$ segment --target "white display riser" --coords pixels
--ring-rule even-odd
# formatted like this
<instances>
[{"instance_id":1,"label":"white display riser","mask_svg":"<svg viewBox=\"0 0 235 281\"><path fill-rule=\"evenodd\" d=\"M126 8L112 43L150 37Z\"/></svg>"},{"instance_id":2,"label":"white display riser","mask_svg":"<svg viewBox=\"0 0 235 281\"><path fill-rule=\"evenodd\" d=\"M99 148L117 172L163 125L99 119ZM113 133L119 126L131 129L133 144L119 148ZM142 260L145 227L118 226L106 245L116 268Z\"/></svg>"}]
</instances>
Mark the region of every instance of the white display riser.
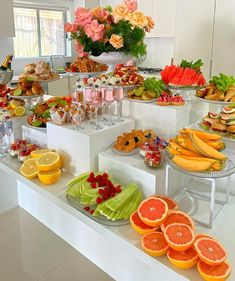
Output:
<instances>
[{"instance_id":1,"label":"white display riser","mask_svg":"<svg viewBox=\"0 0 235 281\"><path fill-rule=\"evenodd\" d=\"M26 125L27 121L27 117L29 116L24 115L26 116L18 117L14 117L12 118L14 134L14 139L21 139L22 137L22 129L25 123Z\"/></svg>"},{"instance_id":2,"label":"white display riser","mask_svg":"<svg viewBox=\"0 0 235 281\"><path fill-rule=\"evenodd\" d=\"M143 157L138 154L134 155L126 156L119 155L115 153L110 150L108 150L99 154L99 171L107 171L111 174L113 178L118 180L124 186L132 182L136 183L141 189L145 197L150 196L157 193L164 194L165 182L165 169L164 165L160 168L156 169L152 169L148 167L144 164ZM171 173L172 190L174 191L174 187L179 187L180 177L175 178L173 173Z\"/></svg>"},{"instance_id":3,"label":"white display riser","mask_svg":"<svg viewBox=\"0 0 235 281\"><path fill-rule=\"evenodd\" d=\"M17 172L20 166L17 159L8 158L0 161L0 171L2 171L1 177L13 177L18 183L18 204L24 209L58 235L117 281L151 281L156 279L156 275L158 281L202 281L196 269L184 270L178 269L169 263L166 256L154 258L146 254L141 248L140 242L141 236L135 232L129 224L124 226L105 226L95 222L69 205L63 197L65 190L65 183L72 179L67 173L63 173L59 182L51 186L43 186L37 179L31 180L26 179ZM235 252L232 250L235 246L235 228L231 221L233 220L235 209L235 204L231 204L225 211L213 229L209 230L202 227L197 227L197 232L207 233L214 236L221 241L228 253L228 260L234 268L235 264ZM15 186L9 186L9 192L17 194ZM235 280L235 273L233 270L229 280ZM0 206L2 203L2 197L0 197ZM235 202L234 196L232 202ZM3 185L0 185L1 190ZM205 211L201 210L202 214Z\"/></svg>"},{"instance_id":4,"label":"white display riser","mask_svg":"<svg viewBox=\"0 0 235 281\"><path fill-rule=\"evenodd\" d=\"M157 106L156 102L152 103L144 103L124 100L122 106L123 112L123 116L129 117L134 119L136 128L140 129L144 129L148 128L155 129L158 135L167 138L167 139L174 136L179 128L185 127L194 122L201 119L200 118L208 113L208 104L203 103L195 101L185 103L185 106Z\"/></svg>"},{"instance_id":5,"label":"white display riser","mask_svg":"<svg viewBox=\"0 0 235 281\"><path fill-rule=\"evenodd\" d=\"M67 124L63 126L58 126L51 123L47 123L47 141L48 147L52 148L57 149L61 156L62 156L63 166L66 171L74 175L78 175L84 172L91 170L98 171L98 157L99 153L109 148L112 143L116 140L117 136L121 135L123 132L127 132L131 131L134 127L134 121L129 119L125 119L124 122L119 123L116 125L111 127L109 126L105 126L100 130L93 130L89 128L86 128L82 130L75 130L73 124Z\"/></svg>"},{"instance_id":6,"label":"white display riser","mask_svg":"<svg viewBox=\"0 0 235 281\"><path fill-rule=\"evenodd\" d=\"M47 147L47 130L45 129L39 129L30 127L27 125L23 125L22 128L22 135L23 139L24 139L31 143L36 144L43 148L46 147Z\"/></svg>"}]
</instances>

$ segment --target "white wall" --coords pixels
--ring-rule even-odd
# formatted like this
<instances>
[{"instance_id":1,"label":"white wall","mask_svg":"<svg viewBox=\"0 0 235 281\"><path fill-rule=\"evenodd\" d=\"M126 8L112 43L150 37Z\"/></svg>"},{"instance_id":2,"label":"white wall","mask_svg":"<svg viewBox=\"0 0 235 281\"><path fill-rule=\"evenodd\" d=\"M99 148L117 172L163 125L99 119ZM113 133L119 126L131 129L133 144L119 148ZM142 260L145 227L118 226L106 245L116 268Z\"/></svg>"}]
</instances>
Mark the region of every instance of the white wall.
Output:
<instances>
[{"instance_id":1,"label":"white wall","mask_svg":"<svg viewBox=\"0 0 235 281\"><path fill-rule=\"evenodd\" d=\"M234 53L235 47L235 16L234 18L235 10L235 1L227 0L217 0L216 3L215 31L214 42L213 55L212 59L213 65L212 74L217 75L221 72L231 75L235 75L235 57Z\"/></svg>"}]
</instances>

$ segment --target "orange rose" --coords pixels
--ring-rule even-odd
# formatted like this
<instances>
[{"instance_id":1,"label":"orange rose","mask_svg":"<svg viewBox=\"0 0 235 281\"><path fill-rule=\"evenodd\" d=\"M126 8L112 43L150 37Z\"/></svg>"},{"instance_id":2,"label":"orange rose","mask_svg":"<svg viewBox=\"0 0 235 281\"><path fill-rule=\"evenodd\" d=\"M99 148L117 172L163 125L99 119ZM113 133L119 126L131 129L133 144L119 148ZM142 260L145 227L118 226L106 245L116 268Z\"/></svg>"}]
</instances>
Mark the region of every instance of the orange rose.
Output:
<instances>
[{"instance_id":1,"label":"orange rose","mask_svg":"<svg viewBox=\"0 0 235 281\"><path fill-rule=\"evenodd\" d=\"M124 5L119 5L117 6L116 6L113 10L112 14L114 18L114 22L116 23L121 20L126 19L128 18L130 14L126 6Z\"/></svg>"},{"instance_id":2,"label":"orange rose","mask_svg":"<svg viewBox=\"0 0 235 281\"><path fill-rule=\"evenodd\" d=\"M148 22L146 26L145 25L145 29L147 32L151 32L149 31L154 28L155 24L152 18L152 17L147 16L146 18Z\"/></svg>"},{"instance_id":3,"label":"orange rose","mask_svg":"<svg viewBox=\"0 0 235 281\"><path fill-rule=\"evenodd\" d=\"M106 21L108 17L109 13L108 11L100 7L95 7L97 8L92 9L92 11L91 11L94 16L95 18L96 16L96 19L102 22Z\"/></svg>"},{"instance_id":4,"label":"orange rose","mask_svg":"<svg viewBox=\"0 0 235 281\"><path fill-rule=\"evenodd\" d=\"M135 13L131 13L128 19L129 19L131 24L135 26L141 27L143 28L147 26L148 22L147 18L145 16L142 12L138 11L133 12Z\"/></svg>"},{"instance_id":5,"label":"orange rose","mask_svg":"<svg viewBox=\"0 0 235 281\"><path fill-rule=\"evenodd\" d=\"M110 44L116 49L121 49L119 48L123 47L123 37L115 34L112 34L111 38L109 40Z\"/></svg>"}]
</instances>

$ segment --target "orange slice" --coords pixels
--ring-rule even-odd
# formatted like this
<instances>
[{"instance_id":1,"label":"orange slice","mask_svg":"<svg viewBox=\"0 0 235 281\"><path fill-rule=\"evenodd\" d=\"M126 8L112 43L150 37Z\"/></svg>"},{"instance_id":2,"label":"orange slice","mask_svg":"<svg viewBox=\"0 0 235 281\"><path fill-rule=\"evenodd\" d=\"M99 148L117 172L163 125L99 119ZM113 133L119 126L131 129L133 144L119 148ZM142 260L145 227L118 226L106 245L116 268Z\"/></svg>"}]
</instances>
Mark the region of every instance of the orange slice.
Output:
<instances>
[{"instance_id":1,"label":"orange slice","mask_svg":"<svg viewBox=\"0 0 235 281\"><path fill-rule=\"evenodd\" d=\"M36 177L37 177L38 171L36 163L36 159L32 158L25 160L22 165L20 169L20 173L25 177L30 179Z\"/></svg>"},{"instance_id":2,"label":"orange slice","mask_svg":"<svg viewBox=\"0 0 235 281\"><path fill-rule=\"evenodd\" d=\"M162 199L167 203L169 211L170 210L174 210L178 209L178 206L176 202L171 198L166 196L160 195L154 195L154 197L160 198Z\"/></svg>"},{"instance_id":3,"label":"orange slice","mask_svg":"<svg viewBox=\"0 0 235 281\"><path fill-rule=\"evenodd\" d=\"M209 238L213 240L215 239L211 236L207 234L201 233L199 233L195 235L195 239L194 244L198 239L203 238Z\"/></svg>"},{"instance_id":4,"label":"orange slice","mask_svg":"<svg viewBox=\"0 0 235 281\"><path fill-rule=\"evenodd\" d=\"M142 222L139 216L137 211L133 213L130 217L131 226L132 226L134 230L138 232L139 234L144 235L151 232L155 231L159 228L157 227L155 227L149 226Z\"/></svg>"},{"instance_id":5,"label":"orange slice","mask_svg":"<svg viewBox=\"0 0 235 281\"><path fill-rule=\"evenodd\" d=\"M38 173L38 177L40 181L44 184L49 185L56 183L59 179L61 174L61 170L59 169L56 170L44 172L45 171L39 171Z\"/></svg>"},{"instance_id":6,"label":"orange slice","mask_svg":"<svg viewBox=\"0 0 235 281\"><path fill-rule=\"evenodd\" d=\"M202 261L199 261L197 265L197 268L199 273L204 280L209 281L225 281L229 278L231 271L231 267L227 262L223 262L222 264L215 266L211 266L207 264Z\"/></svg>"},{"instance_id":7,"label":"orange slice","mask_svg":"<svg viewBox=\"0 0 235 281\"><path fill-rule=\"evenodd\" d=\"M172 223L174 224L171 224L166 227L164 232L165 238L167 242L171 248L177 251L185 251L190 248L192 247L195 237L192 228L185 224L176 223Z\"/></svg>"},{"instance_id":8,"label":"orange slice","mask_svg":"<svg viewBox=\"0 0 235 281\"><path fill-rule=\"evenodd\" d=\"M55 170L61 168L61 161L60 156L58 153L54 152L47 152L36 159L36 163L39 171L46 171L44 172Z\"/></svg>"},{"instance_id":9,"label":"orange slice","mask_svg":"<svg viewBox=\"0 0 235 281\"><path fill-rule=\"evenodd\" d=\"M141 240L141 244L146 253L147 253L152 256L161 256L165 254L166 254L167 250L168 250L169 246L166 241L162 232L152 232L143 236Z\"/></svg>"},{"instance_id":10,"label":"orange slice","mask_svg":"<svg viewBox=\"0 0 235 281\"><path fill-rule=\"evenodd\" d=\"M173 223L180 223L185 224L191 227L193 231L195 228L195 226L193 221L186 213L179 211L170 211L168 214L167 218L161 225L161 229L164 233L164 229L169 225Z\"/></svg>"},{"instance_id":11,"label":"orange slice","mask_svg":"<svg viewBox=\"0 0 235 281\"><path fill-rule=\"evenodd\" d=\"M193 266L197 264L198 259L198 255L196 251L192 246L191 248L187 249L189 250L178 252L180 251L176 251L170 248L169 249L167 253L167 256L170 262L174 265L179 268L186 269L192 268Z\"/></svg>"},{"instance_id":12,"label":"orange slice","mask_svg":"<svg viewBox=\"0 0 235 281\"><path fill-rule=\"evenodd\" d=\"M142 202L139 206L137 211L141 221L150 226L151 226L155 227L160 225L166 219L168 211L168 207L166 202L163 199L155 197L150 197L146 199L142 201Z\"/></svg>"},{"instance_id":13,"label":"orange slice","mask_svg":"<svg viewBox=\"0 0 235 281\"><path fill-rule=\"evenodd\" d=\"M214 239L204 237L204 238L197 239L194 244L194 246L197 252L200 259L205 263L213 266L218 265L224 262L227 257L227 254L225 250L221 244L217 241Z\"/></svg>"}]
</instances>

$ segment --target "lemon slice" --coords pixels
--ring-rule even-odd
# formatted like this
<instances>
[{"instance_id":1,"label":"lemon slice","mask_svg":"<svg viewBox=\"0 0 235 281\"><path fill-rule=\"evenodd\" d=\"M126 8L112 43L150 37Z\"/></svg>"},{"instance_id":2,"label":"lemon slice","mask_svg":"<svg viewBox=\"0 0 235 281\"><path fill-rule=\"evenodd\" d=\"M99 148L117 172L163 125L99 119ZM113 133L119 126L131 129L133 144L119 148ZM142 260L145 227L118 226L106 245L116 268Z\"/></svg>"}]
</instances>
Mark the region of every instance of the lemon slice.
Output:
<instances>
[{"instance_id":1,"label":"lemon slice","mask_svg":"<svg viewBox=\"0 0 235 281\"><path fill-rule=\"evenodd\" d=\"M36 158L36 164L38 168L39 171L46 171L44 172L55 170L61 168L62 163L61 162L60 156L58 153L54 152L48 152L42 155L38 158Z\"/></svg>"},{"instance_id":2,"label":"lemon slice","mask_svg":"<svg viewBox=\"0 0 235 281\"><path fill-rule=\"evenodd\" d=\"M32 178L36 177L38 173L38 169L36 164L36 160L35 158L32 158L25 160L22 165L20 169L20 173L25 177L28 178Z\"/></svg>"},{"instance_id":3,"label":"lemon slice","mask_svg":"<svg viewBox=\"0 0 235 281\"><path fill-rule=\"evenodd\" d=\"M44 154L48 152L52 152L54 150L50 149L38 149L31 152L31 157L34 158L38 158Z\"/></svg>"},{"instance_id":4,"label":"lemon slice","mask_svg":"<svg viewBox=\"0 0 235 281\"><path fill-rule=\"evenodd\" d=\"M17 116L23 116L25 113L25 108L22 106L17 106L14 111L14 114Z\"/></svg>"},{"instance_id":5,"label":"lemon slice","mask_svg":"<svg viewBox=\"0 0 235 281\"><path fill-rule=\"evenodd\" d=\"M44 184L49 185L56 183L59 179L61 174L61 170L59 169L55 169L57 170L47 171L49 172L39 171L38 173L38 177L40 181Z\"/></svg>"}]
</instances>

